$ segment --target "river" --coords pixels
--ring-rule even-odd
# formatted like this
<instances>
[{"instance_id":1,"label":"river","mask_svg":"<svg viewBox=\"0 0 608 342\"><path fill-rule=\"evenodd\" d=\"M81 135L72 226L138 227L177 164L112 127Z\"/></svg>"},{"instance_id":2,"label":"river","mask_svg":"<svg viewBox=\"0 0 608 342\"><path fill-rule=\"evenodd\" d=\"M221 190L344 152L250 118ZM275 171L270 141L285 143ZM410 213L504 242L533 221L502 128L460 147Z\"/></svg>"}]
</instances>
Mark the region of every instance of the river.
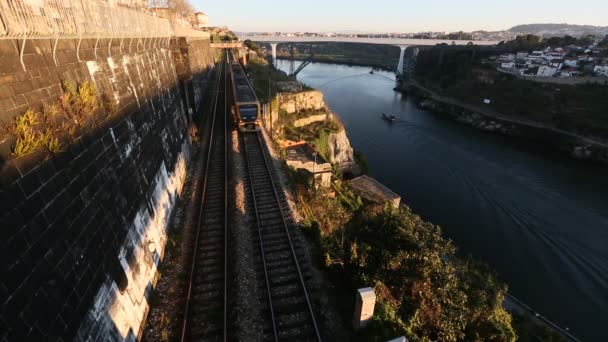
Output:
<instances>
[{"instance_id":1,"label":"river","mask_svg":"<svg viewBox=\"0 0 608 342\"><path fill-rule=\"evenodd\" d=\"M418 108L412 99L393 91L394 74L386 72L369 73L370 68L317 63L310 65L297 76L300 81L323 92L326 102L344 123L353 147L367 155L371 175L402 196L404 202L425 219L441 226L462 254L469 254L489 264L509 286L509 292L560 326L569 328L572 333L584 341L605 341L608 324L608 167L576 161L532 143L481 131L459 124ZM399 121L391 125L379 118L382 112L395 115ZM289 70L288 61L279 61L279 68Z\"/></svg>"}]
</instances>

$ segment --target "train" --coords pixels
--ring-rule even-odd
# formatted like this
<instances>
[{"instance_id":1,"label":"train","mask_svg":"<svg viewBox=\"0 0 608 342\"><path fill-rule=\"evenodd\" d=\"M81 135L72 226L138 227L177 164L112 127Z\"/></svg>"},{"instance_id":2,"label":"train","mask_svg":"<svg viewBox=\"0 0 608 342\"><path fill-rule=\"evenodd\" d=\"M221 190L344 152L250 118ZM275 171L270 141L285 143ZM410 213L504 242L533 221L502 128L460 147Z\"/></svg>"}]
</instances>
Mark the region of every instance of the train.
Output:
<instances>
[{"instance_id":1,"label":"train","mask_svg":"<svg viewBox=\"0 0 608 342\"><path fill-rule=\"evenodd\" d=\"M232 91L234 102L232 109L234 115L236 119L238 129L242 132L260 131L261 126L260 104L253 88L239 61L233 53L229 52L228 56L230 67L230 73L232 84Z\"/></svg>"}]
</instances>

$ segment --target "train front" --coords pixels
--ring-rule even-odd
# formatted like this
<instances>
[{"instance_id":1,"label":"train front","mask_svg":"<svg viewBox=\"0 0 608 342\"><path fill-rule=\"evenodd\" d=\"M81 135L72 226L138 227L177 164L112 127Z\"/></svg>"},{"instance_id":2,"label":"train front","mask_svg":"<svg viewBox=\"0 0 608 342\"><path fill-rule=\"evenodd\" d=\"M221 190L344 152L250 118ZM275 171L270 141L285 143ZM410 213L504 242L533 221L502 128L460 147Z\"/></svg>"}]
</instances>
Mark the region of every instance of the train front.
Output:
<instances>
[{"instance_id":1,"label":"train front","mask_svg":"<svg viewBox=\"0 0 608 342\"><path fill-rule=\"evenodd\" d=\"M261 123L259 117L260 119L260 109L259 103L248 103L244 104L240 103L238 105L238 109L239 129L242 131L256 131L260 130Z\"/></svg>"}]
</instances>

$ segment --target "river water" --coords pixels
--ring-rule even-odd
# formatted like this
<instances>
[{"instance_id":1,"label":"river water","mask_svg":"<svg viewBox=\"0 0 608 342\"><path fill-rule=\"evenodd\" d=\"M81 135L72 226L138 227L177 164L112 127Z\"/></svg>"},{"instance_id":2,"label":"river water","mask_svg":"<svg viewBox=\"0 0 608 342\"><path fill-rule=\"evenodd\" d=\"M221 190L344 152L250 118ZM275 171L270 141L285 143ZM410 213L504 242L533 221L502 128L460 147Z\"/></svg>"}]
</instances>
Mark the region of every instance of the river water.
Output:
<instances>
[{"instance_id":1,"label":"river water","mask_svg":"<svg viewBox=\"0 0 608 342\"><path fill-rule=\"evenodd\" d=\"M316 63L310 65L297 76L300 81L323 92L326 102L344 123L353 147L367 155L371 175L402 196L404 202L425 219L439 225L463 254L469 254L489 264L509 286L510 293L562 327L569 327L572 333L584 341L606 341L608 325L608 167L575 161L536 144L477 130L418 108L412 99L393 91L394 74L386 72L369 73L370 68ZM391 125L380 118L382 112L396 115L399 121ZM289 70L288 61L279 61L279 69Z\"/></svg>"}]
</instances>

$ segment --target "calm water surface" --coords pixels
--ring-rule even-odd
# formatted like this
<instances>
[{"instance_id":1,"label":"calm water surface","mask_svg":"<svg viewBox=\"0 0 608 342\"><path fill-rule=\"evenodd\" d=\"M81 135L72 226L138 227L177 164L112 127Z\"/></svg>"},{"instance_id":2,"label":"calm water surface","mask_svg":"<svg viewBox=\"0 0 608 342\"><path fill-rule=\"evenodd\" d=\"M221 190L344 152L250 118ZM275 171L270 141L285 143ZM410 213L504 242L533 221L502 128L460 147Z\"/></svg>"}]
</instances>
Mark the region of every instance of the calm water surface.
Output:
<instances>
[{"instance_id":1,"label":"calm water surface","mask_svg":"<svg viewBox=\"0 0 608 342\"><path fill-rule=\"evenodd\" d=\"M562 327L569 327L574 334L585 341L607 341L608 315L608 168L574 161L528 142L518 142L513 139L479 131L417 108L412 100L393 91L394 75L383 71L370 76L368 68L316 63L309 66L298 75L299 80L323 92L327 103L345 124L352 145L367 156L371 174L403 197L404 201L424 218L443 227L446 235L454 241L460 252L472 255L490 264L509 286L511 293ZM380 119L381 112L395 114L399 121L391 125ZM289 70L288 62L280 61L279 68Z\"/></svg>"}]
</instances>

